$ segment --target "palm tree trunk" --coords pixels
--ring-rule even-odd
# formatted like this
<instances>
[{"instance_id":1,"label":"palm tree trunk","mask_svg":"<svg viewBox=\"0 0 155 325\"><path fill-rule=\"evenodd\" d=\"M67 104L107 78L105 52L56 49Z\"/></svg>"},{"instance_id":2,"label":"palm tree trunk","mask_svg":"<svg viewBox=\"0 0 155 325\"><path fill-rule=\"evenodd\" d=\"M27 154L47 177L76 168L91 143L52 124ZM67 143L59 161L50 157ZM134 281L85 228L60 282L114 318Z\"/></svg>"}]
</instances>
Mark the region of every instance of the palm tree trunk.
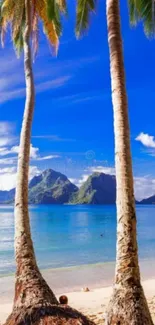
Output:
<instances>
[{"instance_id":1,"label":"palm tree trunk","mask_svg":"<svg viewBox=\"0 0 155 325\"><path fill-rule=\"evenodd\" d=\"M43 279L38 269L35 256L31 235L29 219L28 202L28 180L29 172L30 150L31 132L34 108L35 94L33 74L32 68L31 51L30 44L29 44L31 20L31 9L29 0L25 0L26 14L26 25L23 37L24 45L24 63L26 87L26 99L24 115L20 139L20 144L18 161L17 181L15 203L15 249L17 270L16 273L15 300L15 306L26 303L27 299L29 304L34 295L34 291L40 292L42 294L43 290L39 291L40 287L43 287L46 292L46 298L53 300L53 303L58 303L54 295L50 290ZM37 295L39 300L41 298L39 293Z\"/></svg>"},{"instance_id":2,"label":"palm tree trunk","mask_svg":"<svg viewBox=\"0 0 155 325\"><path fill-rule=\"evenodd\" d=\"M117 186L117 247L116 268L114 292L108 308L107 320L107 324L134 325L148 325L153 324L140 282L140 274L138 260L137 238L136 227L136 218L134 194L132 164L130 145L130 135L128 113L128 106L126 90L123 54L120 21L119 0L107 0L107 14L108 36L110 55L111 81L112 87L112 97L114 117L115 151L116 178Z\"/></svg>"},{"instance_id":3,"label":"palm tree trunk","mask_svg":"<svg viewBox=\"0 0 155 325\"><path fill-rule=\"evenodd\" d=\"M31 59L31 51L29 42L31 21L31 13L30 0L25 0L26 16L26 26L23 38L24 42L24 57L25 69L26 91L26 100L25 109L21 133L19 154L18 161L17 181L15 203L15 248L17 271L16 270L15 293L13 311L6 321L5 325L50 325L54 324L65 325L96 325L82 314L68 306L60 306L55 296L43 278L38 268L35 256L31 235L29 219L28 202L28 177L29 169L30 147L31 131L34 107L34 96L35 98L34 84Z\"/></svg>"}]
</instances>

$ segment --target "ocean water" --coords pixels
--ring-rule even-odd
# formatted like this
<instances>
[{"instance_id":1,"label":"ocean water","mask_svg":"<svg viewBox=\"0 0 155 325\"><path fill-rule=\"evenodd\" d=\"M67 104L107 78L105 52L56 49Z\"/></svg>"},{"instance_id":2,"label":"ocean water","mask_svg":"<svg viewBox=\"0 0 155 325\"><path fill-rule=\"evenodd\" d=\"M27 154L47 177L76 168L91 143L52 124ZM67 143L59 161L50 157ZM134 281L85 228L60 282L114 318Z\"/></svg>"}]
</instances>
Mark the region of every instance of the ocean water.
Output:
<instances>
[{"instance_id":1,"label":"ocean water","mask_svg":"<svg viewBox=\"0 0 155 325\"><path fill-rule=\"evenodd\" d=\"M32 234L38 263L41 269L62 268L66 267L111 262L115 260L116 248L115 250L116 234L116 206L46 206L30 206L30 214ZM13 240L14 236L14 220L13 207L9 206L0 206L0 276L8 275L14 273L15 269ZM145 259L152 260L155 255L155 206L137 206L138 232L139 254L141 260Z\"/></svg>"}]
</instances>

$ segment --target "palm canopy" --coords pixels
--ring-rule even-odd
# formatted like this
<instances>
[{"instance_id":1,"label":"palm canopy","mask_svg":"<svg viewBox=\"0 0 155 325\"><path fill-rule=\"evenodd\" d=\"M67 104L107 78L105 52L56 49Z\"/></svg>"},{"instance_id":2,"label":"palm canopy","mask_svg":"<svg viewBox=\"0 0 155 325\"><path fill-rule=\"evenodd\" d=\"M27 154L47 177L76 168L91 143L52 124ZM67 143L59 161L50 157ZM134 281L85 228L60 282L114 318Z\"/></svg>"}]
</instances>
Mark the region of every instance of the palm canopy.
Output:
<instances>
[{"instance_id":1,"label":"palm canopy","mask_svg":"<svg viewBox=\"0 0 155 325\"><path fill-rule=\"evenodd\" d=\"M128 0L129 2L129 8L130 16L130 20L133 25L136 25L138 21L142 20L144 24L144 26L145 32L147 36L153 36L155 33L155 1L153 0Z\"/></svg>"},{"instance_id":2,"label":"palm canopy","mask_svg":"<svg viewBox=\"0 0 155 325\"><path fill-rule=\"evenodd\" d=\"M66 13L66 0L30 0L31 4L31 20L30 33L34 54L36 54L38 46L38 42L39 20L43 21L42 22L44 31L50 43L54 48L57 52L59 41L59 37L62 31L61 18L61 13ZM10 25L12 33L12 38L16 52L19 56L23 48L23 36L25 24L25 0L0 0L0 26L1 42L4 46L4 39L8 25Z\"/></svg>"},{"instance_id":3,"label":"palm canopy","mask_svg":"<svg viewBox=\"0 0 155 325\"><path fill-rule=\"evenodd\" d=\"M147 36L153 36L155 33L155 0L128 0L129 9L130 21L132 25L136 25L138 22L142 20L144 24L144 29ZM85 30L89 27L89 21L91 13L95 11L96 5L97 0L77 0L77 4L76 27L76 33L77 37L78 37L83 34Z\"/></svg>"}]
</instances>

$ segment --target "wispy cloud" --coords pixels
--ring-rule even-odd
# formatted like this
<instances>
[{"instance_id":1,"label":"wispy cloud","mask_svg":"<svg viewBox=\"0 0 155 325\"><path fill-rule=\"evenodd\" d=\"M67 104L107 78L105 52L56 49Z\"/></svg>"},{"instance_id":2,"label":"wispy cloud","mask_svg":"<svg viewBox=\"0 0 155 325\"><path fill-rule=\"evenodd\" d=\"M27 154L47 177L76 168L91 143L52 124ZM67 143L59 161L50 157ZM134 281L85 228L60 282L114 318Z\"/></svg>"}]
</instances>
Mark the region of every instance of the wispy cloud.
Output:
<instances>
[{"instance_id":1,"label":"wispy cloud","mask_svg":"<svg viewBox=\"0 0 155 325\"><path fill-rule=\"evenodd\" d=\"M13 165L17 164L17 156L12 156L14 157L9 158L11 157L7 158L1 158L0 161L0 166L3 165L8 166L9 165Z\"/></svg>"},{"instance_id":2,"label":"wispy cloud","mask_svg":"<svg viewBox=\"0 0 155 325\"><path fill-rule=\"evenodd\" d=\"M40 157L39 156L33 159L36 161L41 161L55 159L62 157L59 155L48 155L50 156L46 156Z\"/></svg>"},{"instance_id":3,"label":"wispy cloud","mask_svg":"<svg viewBox=\"0 0 155 325\"><path fill-rule=\"evenodd\" d=\"M69 76L65 76L51 80L43 82L37 85L36 84L36 89L37 93L44 92L46 90L54 89L57 88L61 87L67 83L72 77L72 76L67 75Z\"/></svg>"},{"instance_id":4,"label":"wispy cloud","mask_svg":"<svg viewBox=\"0 0 155 325\"><path fill-rule=\"evenodd\" d=\"M0 124L0 147L5 147L3 146L11 145L16 142L16 136L15 138L14 133L15 126L14 124L7 121L1 121Z\"/></svg>"},{"instance_id":5,"label":"wispy cloud","mask_svg":"<svg viewBox=\"0 0 155 325\"><path fill-rule=\"evenodd\" d=\"M55 78L55 79L43 82L40 83L36 85L36 90L37 94L38 94L45 91L55 89L64 86L71 78L71 76L64 76L60 78ZM17 99L25 97L25 87L21 87L14 90L7 89L7 83L5 88L2 93L1 91L0 103L2 103L6 102L10 100Z\"/></svg>"},{"instance_id":6,"label":"wispy cloud","mask_svg":"<svg viewBox=\"0 0 155 325\"><path fill-rule=\"evenodd\" d=\"M0 158L0 165L8 165L13 164L11 165L17 164L17 155L19 152L19 146L14 146L10 148L4 147L0 148L0 157L4 157L2 158ZM34 148L32 144L30 146L30 155L31 161L42 161L54 159L60 158L60 155L53 155L55 154L50 155L46 155L44 156L40 155L39 150L39 148L35 147ZM5 156L12 156L10 157L6 157L5 159Z\"/></svg>"},{"instance_id":7,"label":"wispy cloud","mask_svg":"<svg viewBox=\"0 0 155 325\"><path fill-rule=\"evenodd\" d=\"M91 57L84 57L73 59L68 60L54 61L54 64L52 66L50 61L46 60L44 69L42 72L37 70L35 73L35 78L36 90L37 94L51 89L55 89L64 86L72 77L78 70L83 68L86 65L88 65L100 59L100 57L98 56ZM13 60L11 54L3 56L0 63L1 72L0 81L0 89L1 93L0 100L0 104L4 103L11 100L19 99L25 97L25 82L24 75L23 64L22 60L16 60L15 56ZM17 75L16 71L20 71Z\"/></svg>"},{"instance_id":8,"label":"wispy cloud","mask_svg":"<svg viewBox=\"0 0 155 325\"><path fill-rule=\"evenodd\" d=\"M1 71L0 82L0 90L1 94L0 99L0 104L4 103L8 101L25 97L25 82L23 66L22 60L17 60L16 58L12 59L10 55L1 58L0 67ZM37 94L51 89L55 89L63 86L71 79L72 75L61 70L61 74L58 73L54 75L51 71L51 65L49 65L49 69L43 71L41 79L40 73L36 73L35 77L35 81ZM17 74L16 71L21 71Z\"/></svg>"},{"instance_id":9,"label":"wispy cloud","mask_svg":"<svg viewBox=\"0 0 155 325\"><path fill-rule=\"evenodd\" d=\"M61 96L55 99L56 104L58 105L58 103L61 107L65 106L64 107L75 105L79 105L77 104L91 101L101 101L106 100L110 97L110 93L108 89L104 90L106 91L104 93L102 88L101 90L95 91L89 91L84 92L82 91L79 93L78 93L71 95L65 96Z\"/></svg>"},{"instance_id":10,"label":"wispy cloud","mask_svg":"<svg viewBox=\"0 0 155 325\"><path fill-rule=\"evenodd\" d=\"M72 142L76 141L75 139L67 138L63 138L57 135L36 135L32 136L32 138L41 139L43 139L55 142Z\"/></svg>"},{"instance_id":11,"label":"wispy cloud","mask_svg":"<svg viewBox=\"0 0 155 325\"><path fill-rule=\"evenodd\" d=\"M13 165L17 165L17 158L19 151L19 145L16 145L17 141L19 141L19 138L14 135L15 128L14 124L7 121L1 121L0 124L0 166L3 165L8 166ZM31 143L30 148L30 155L31 161L42 161L55 159L60 158L60 155L56 154L41 155L38 147L34 147Z\"/></svg>"},{"instance_id":12,"label":"wispy cloud","mask_svg":"<svg viewBox=\"0 0 155 325\"><path fill-rule=\"evenodd\" d=\"M10 132L12 133L14 131L15 127L13 123L6 121L1 121L0 124L0 136L4 136L5 134L5 136L10 134Z\"/></svg>"},{"instance_id":13,"label":"wispy cloud","mask_svg":"<svg viewBox=\"0 0 155 325\"><path fill-rule=\"evenodd\" d=\"M73 74L80 69L82 69L86 66L100 60L100 56L98 54L97 56L79 57L78 57L74 59L73 58L68 60L55 61L54 64L53 66L52 64L52 71L51 68L51 61L50 63L48 59L45 63L45 65L46 69L42 72L40 71L35 73L35 78L40 78L44 77L44 78L48 77L51 72L54 77L56 77L59 75L61 76L62 74L67 75L68 73L72 75ZM47 55L49 55L49 52L46 52Z\"/></svg>"}]
</instances>

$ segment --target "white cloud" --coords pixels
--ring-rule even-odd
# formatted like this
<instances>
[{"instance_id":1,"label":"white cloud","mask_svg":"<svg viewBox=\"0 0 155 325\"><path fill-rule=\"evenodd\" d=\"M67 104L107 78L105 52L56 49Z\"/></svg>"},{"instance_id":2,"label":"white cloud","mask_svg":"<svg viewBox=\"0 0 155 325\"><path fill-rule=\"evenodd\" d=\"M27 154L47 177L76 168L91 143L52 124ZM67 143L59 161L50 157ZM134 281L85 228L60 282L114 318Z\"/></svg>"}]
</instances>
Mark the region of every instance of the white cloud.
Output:
<instances>
[{"instance_id":1,"label":"white cloud","mask_svg":"<svg viewBox=\"0 0 155 325\"><path fill-rule=\"evenodd\" d=\"M155 148L155 137L148 134L146 134L142 132L136 137L136 138L135 140L140 142L146 147L151 148Z\"/></svg>"},{"instance_id":2,"label":"white cloud","mask_svg":"<svg viewBox=\"0 0 155 325\"><path fill-rule=\"evenodd\" d=\"M1 121L0 124L0 136L2 136L10 134L11 131L11 134L14 128L13 124L7 121Z\"/></svg>"},{"instance_id":3,"label":"white cloud","mask_svg":"<svg viewBox=\"0 0 155 325\"><path fill-rule=\"evenodd\" d=\"M16 167L9 167L5 168L0 168L0 190L9 190L15 187L16 185L16 179L17 175L16 171ZM30 180L36 175L40 174L41 172L38 168L37 166L30 166L29 174L29 178Z\"/></svg>"},{"instance_id":4,"label":"white cloud","mask_svg":"<svg viewBox=\"0 0 155 325\"><path fill-rule=\"evenodd\" d=\"M82 184L86 181L87 181L88 177L93 173L96 172L108 174L113 175L115 175L115 168L111 167L97 166L92 166L87 168L83 171L86 172L79 178L69 178L71 182L75 184L76 186L81 187Z\"/></svg>"},{"instance_id":5,"label":"white cloud","mask_svg":"<svg viewBox=\"0 0 155 325\"><path fill-rule=\"evenodd\" d=\"M91 166L93 167L89 167L84 171L88 171L89 173L100 172L101 172L106 174L115 175L115 168L113 167L97 166Z\"/></svg>"},{"instance_id":6,"label":"white cloud","mask_svg":"<svg viewBox=\"0 0 155 325\"><path fill-rule=\"evenodd\" d=\"M147 198L153 195L155 195L155 179L153 177L149 176L146 176L142 177L135 177L134 180L135 195L136 199L140 201L141 200L145 198Z\"/></svg>"},{"instance_id":7,"label":"white cloud","mask_svg":"<svg viewBox=\"0 0 155 325\"><path fill-rule=\"evenodd\" d=\"M0 159L0 165L7 165L5 166L9 165L13 165L17 163L17 156L13 156L15 157L8 158L4 158Z\"/></svg>"},{"instance_id":8,"label":"white cloud","mask_svg":"<svg viewBox=\"0 0 155 325\"><path fill-rule=\"evenodd\" d=\"M30 146L30 158L35 159L38 157L39 148L35 147L33 147L32 143ZM19 146L15 146L11 148L9 152L9 154L15 153L19 153Z\"/></svg>"},{"instance_id":9,"label":"white cloud","mask_svg":"<svg viewBox=\"0 0 155 325\"><path fill-rule=\"evenodd\" d=\"M58 155L48 155L50 156L36 157L37 158L33 160L35 160L40 161L53 159L60 158L60 156Z\"/></svg>"},{"instance_id":10,"label":"white cloud","mask_svg":"<svg viewBox=\"0 0 155 325\"><path fill-rule=\"evenodd\" d=\"M10 100L17 99L25 97L25 88L23 84L22 88L18 83L16 84L15 82L14 87L16 89L8 89L8 85L6 82L6 87L4 87L4 89L1 94L0 101L1 104ZM43 92L47 90L53 89L61 87L71 79L71 76L64 76L60 78L56 78L52 80L42 82L36 85L36 90L37 94Z\"/></svg>"},{"instance_id":11,"label":"white cloud","mask_svg":"<svg viewBox=\"0 0 155 325\"><path fill-rule=\"evenodd\" d=\"M19 146L14 146L9 149L6 147L4 147L0 148L0 156L4 156L8 155L17 154L19 153ZM38 157L39 148L33 147L32 143L30 146L30 158L34 159ZM6 159L8 159L7 157Z\"/></svg>"},{"instance_id":12,"label":"white cloud","mask_svg":"<svg viewBox=\"0 0 155 325\"><path fill-rule=\"evenodd\" d=\"M30 166L29 173L29 178L30 180L35 176L40 174L41 172L41 170L36 166Z\"/></svg>"},{"instance_id":13,"label":"white cloud","mask_svg":"<svg viewBox=\"0 0 155 325\"><path fill-rule=\"evenodd\" d=\"M8 165L17 163L17 155L15 156L13 155L19 153L19 146L14 146L9 149L10 148L4 147L0 148L0 157L8 156L12 155L10 156L12 157L0 158L0 165ZM53 155L41 156L39 153L39 148L35 147L34 148L32 144L30 146L30 159L34 161L41 161L55 159L60 158L60 156L58 155Z\"/></svg>"},{"instance_id":14,"label":"white cloud","mask_svg":"<svg viewBox=\"0 0 155 325\"><path fill-rule=\"evenodd\" d=\"M32 138L41 139L43 139L55 142L73 142L77 141L75 139L67 138L61 138L60 136L56 135L35 135L33 136L32 137Z\"/></svg>"},{"instance_id":15,"label":"white cloud","mask_svg":"<svg viewBox=\"0 0 155 325\"><path fill-rule=\"evenodd\" d=\"M85 174L80 177L82 178L69 178L70 182L71 182L76 185L76 186L80 188L85 181L87 181L87 180L90 175Z\"/></svg>"},{"instance_id":16,"label":"white cloud","mask_svg":"<svg viewBox=\"0 0 155 325\"><path fill-rule=\"evenodd\" d=\"M0 140L0 147L3 147L7 145L12 145L15 140L15 138L9 137L1 137Z\"/></svg>"},{"instance_id":17,"label":"white cloud","mask_svg":"<svg viewBox=\"0 0 155 325\"><path fill-rule=\"evenodd\" d=\"M71 76L65 76L51 80L43 82L37 85L36 88L37 93L44 92L46 90L48 90L61 87L71 79Z\"/></svg>"},{"instance_id":18,"label":"white cloud","mask_svg":"<svg viewBox=\"0 0 155 325\"><path fill-rule=\"evenodd\" d=\"M17 137L13 136L14 128L14 124L7 121L1 121L0 124L0 147L3 147L9 145L9 146L13 144L16 140L16 138Z\"/></svg>"},{"instance_id":19,"label":"white cloud","mask_svg":"<svg viewBox=\"0 0 155 325\"><path fill-rule=\"evenodd\" d=\"M84 65L92 64L92 62L100 60L100 56L94 56L96 57L79 58L75 60L65 60L60 62L56 62L51 66L50 60L46 60L45 69L42 69L43 72L35 73L35 80L37 93L56 88L61 87L68 82L78 69L82 69ZM8 101L17 99L25 97L25 89L24 72L23 67L22 60L17 60L14 55L14 60L12 54L12 49L8 48L8 52L7 55L1 57L0 68L1 68L0 85L0 94L1 92L0 100L0 104ZM45 59L47 52L49 56L49 50L42 49L39 53L40 58L42 55ZM54 77L51 80L51 74ZM16 71L20 71L17 75Z\"/></svg>"}]
</instances>

